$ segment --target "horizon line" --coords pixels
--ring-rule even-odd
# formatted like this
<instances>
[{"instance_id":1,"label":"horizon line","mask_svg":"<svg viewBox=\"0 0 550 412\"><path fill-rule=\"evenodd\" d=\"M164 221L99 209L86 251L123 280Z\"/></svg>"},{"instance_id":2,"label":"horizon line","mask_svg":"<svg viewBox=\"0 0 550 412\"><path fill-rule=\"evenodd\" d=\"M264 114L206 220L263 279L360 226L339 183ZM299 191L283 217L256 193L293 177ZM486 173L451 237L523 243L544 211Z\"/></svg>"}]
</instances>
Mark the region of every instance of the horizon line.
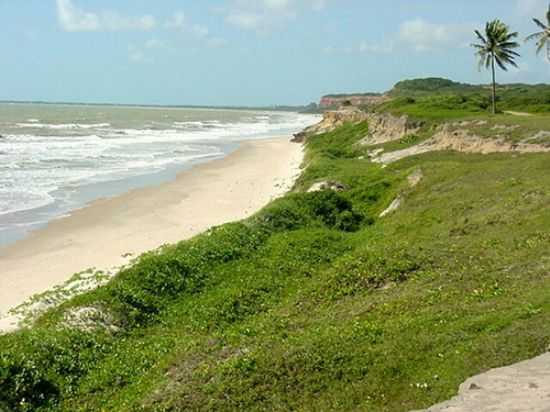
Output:
<instances>
[{"instance_id":1,"label":"horizon line","mask_svg":"<svg viewBox=\"0 0 550 412\"><path fill-rule=\"evenodd\" d=\"M109 103L89 102L67 101L32 100L4 100L0 99L0 104L37 104L50 105L91 106L133 107L154 108L180 108L203 109L238 110L266 110L273 109L296 108L303 108L308 105L268 105L264 106L260 105L256 106L252 105L248 106L244 105L237 105L233 106L229 105L207 105L185 104L158 104L136 103Z\"/></svg>"}]
</instances>

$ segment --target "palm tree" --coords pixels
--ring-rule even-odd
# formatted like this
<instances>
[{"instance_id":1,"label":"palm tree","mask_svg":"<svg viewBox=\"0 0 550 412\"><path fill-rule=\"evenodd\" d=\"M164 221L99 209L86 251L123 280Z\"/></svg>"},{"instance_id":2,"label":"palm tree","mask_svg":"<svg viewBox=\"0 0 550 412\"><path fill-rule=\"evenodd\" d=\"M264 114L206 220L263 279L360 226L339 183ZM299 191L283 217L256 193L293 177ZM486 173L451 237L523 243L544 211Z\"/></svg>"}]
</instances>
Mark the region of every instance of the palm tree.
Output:
<instances>
[{"instance_id":1,"label":"palm tree","mask_svg":"<svg viewBox=\"0 0 550 412\"><path fill-rule=\"evenodd\" d=\"M496 115L496 94L495 63L504 71L508 70L507 65L517 66L515 58L521 56L513 50L521 46L513 40L518 36L518 32L510 32L509 26L497 19L486 23L484 34L477 30L474 31L481 43L471 45L478 50L476 53L479 59L479 68L485 67L487 69L491 68L492 74L492 112Z\"/></svg>"},{"instance_id":2,"label":"palm tree","mask_svg":"<svg viewBox=\"0 0 550 412\"><path fill-rule=\"evenodd\" d=\"M537 54L539 54L542 50L542 49L546 48L547 58L550 62L550 3L546 16L547 24L542 23L542 21L536 18L532 18L534 22L539 28L543 30L532 34L524 40L527 41L536 40Z\"/></svg>"}]
</instances>

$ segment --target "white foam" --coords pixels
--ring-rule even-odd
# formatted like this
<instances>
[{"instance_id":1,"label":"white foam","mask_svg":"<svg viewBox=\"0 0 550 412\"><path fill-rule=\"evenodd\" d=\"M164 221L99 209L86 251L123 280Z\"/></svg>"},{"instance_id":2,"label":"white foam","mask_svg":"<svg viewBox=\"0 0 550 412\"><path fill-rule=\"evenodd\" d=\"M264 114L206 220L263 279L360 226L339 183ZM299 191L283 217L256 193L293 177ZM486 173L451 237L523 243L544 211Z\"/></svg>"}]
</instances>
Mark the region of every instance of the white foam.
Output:
<instances>
[{"instance_id":1,"label":"white foam","mask_svg":"<svg viewBox=\"0 0 550 412\"><path fill-rule=\"evenodd\" d=\"M15 123L0 142L0 215L42 207L65 200L63 191L90 184L114 181L124 178L154 173L175 164L184 164L197 159L223 156L220 143L288 134L301 129L317 121L315 117L289 113L275 113L261 112L256 115L244 112L239 121L227 122L218 119L177 121L162 123L155 121L143 121L143 128L113 128L110 122L94 123L47 123L30 118L24 123ZM24 129L25 134L16 134L17 128ZM47 135L41 135L40 130L47 130ZM30 133L29 128L38 131Z\"/></svg>"},{"instance_id":2,"label":"white foam","mask_svg":"<svg viewBox=\"0 0 550 412\"><path fill-rule=\"evenodd\" d=\"M0 190L0 216L10 213L40 208L48 205L56 201L49 194L29 191L12 191Z\"/></svg>"},{"instance_id":3,"label":"white foam","mask_svg":"<svg viewBox=\"0 0 550 412\"><path fill-rule=\"evenodd\" d=\"M16 126L20 128L33 128L44 129L61 130L84 129L95 129L108 128L112 125L109 123L83 124L78 123L60 124L49 124L41 123L36 119L30 119L25 123L16 123Z\"/></svg>"}]
</instances>

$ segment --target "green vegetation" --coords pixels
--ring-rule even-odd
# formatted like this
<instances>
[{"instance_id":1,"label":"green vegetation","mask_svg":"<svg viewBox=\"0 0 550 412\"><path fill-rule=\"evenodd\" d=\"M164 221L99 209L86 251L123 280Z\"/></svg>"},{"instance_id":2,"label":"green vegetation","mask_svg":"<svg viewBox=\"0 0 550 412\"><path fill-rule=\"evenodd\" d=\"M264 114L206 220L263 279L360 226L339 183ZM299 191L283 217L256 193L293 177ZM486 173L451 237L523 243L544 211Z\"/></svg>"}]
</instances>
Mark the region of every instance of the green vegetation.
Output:
<instances>
[{"instance_id":1,"label":"green vegetation","mask_svg":"<svg viewBox=\"0 0 550 412\"><path fill-rule=\"evenodd\" d=\"M526 41L536 40L536 44L537 48L536 50L538 55L543 49L546 49L546 57L550 62L550 3L546 16L546 24L537 18L533 18L533 21L541 31L532 34L527 37Z\"/></svg>"},{"instance_id":2,"label":"green vegetation","mask_svg":"<svg viewBox=\"0 0 550 412\"><path fill-rule=\"evenodd\" d=\"M491 104L489 99L481 94L460 95L452 94L446 95L437 95L418 97L400 97L390 100L376 108L375 110L383 112L387 111L396 114L406 114L415 119L442 121L449 119L457 119L469 116L485 116Z\"/></svg>"},{"instance_id":3,"label":"green vegetation","mask_svg":"<svg viewBox=\"0 0 550 412\"><path fill-rule=\"evenodd\" d=\"M443 78L425 78L421 79L405 80L398 82L390 92L391 95L414 95L439 93L462 92L476 90L476 86L455 82L451 80Z\"/></svg>"},{"instance_id":4,"label":"green vegetation","mask_svg":"<svg viewBox=\"0 0 550 412\"><path fill-rule=\"evenodd\" d=\"M498 138L511 143L525 143L550 145L550 116L541 114L526 116L519 116L508 114L503 114L495 117L490 117L469 123L463 122L456 122L452 129L465 129L470 130L471 134L485 138Z\"/></svg>"},{"instance_id":5,"label":"green vegetation","mask_svg":"<svg viewBox=\"0 0 550 412\"><path fill-rule=\"evenodd\" d=\"M484 370L518 361L544 352L550 342L549 262L550 226L549 155L469 155L441 152L408 158L384 168L363 159L370 148L356 144L368 133L368 124L348 125L308 140L306 167L293 193L273 202L250 219L215 228L193 239L146 254L102 288L77 297L43 315L31 329L0 337L0 409L11 411L39 411L336 410L404 411L424 407L452 396L463 379ZM429 104L440 104L445 94L420 97L413 102L391 101L385 108L427 115ZM342 182L346 191L306 193L313 183L328 180ZM377 216L399 195L404 199L400 209L383 219ZM513 133L521 134L530 123L524 118L501 115L507 122L519 122ZM411 188L406 178L420 168L424 177L418 186ZM78 317L84 307L96 310L92 325ZM470 99L460 114L482 116ZM456 110L453 101L430 122ZM546 125L544 116L535 116L537 125ZM393 142L383 146L388 150L400 143Z\"/></svg>"},{"instance_id":6,"label":"green vegetation","mask_svg":"<svg viewBox=\"0 0 550 412\"><path fill-rule=\"evenodd\" d=\"M452 82L446 79L434 78L409 80L398 83L389 93L392 99L370 110L379 111L388 111L395 114L406 114L415 119L440 122L446 120L468 118L486 118L491 108L489 86L477 86ZM543 114L550 112L550 85L543 84L537 85L515 84L496 85L498 94L497 101L501 110ZM504 117L501 113L497 118Z\"/></svg>"}]
</instances>

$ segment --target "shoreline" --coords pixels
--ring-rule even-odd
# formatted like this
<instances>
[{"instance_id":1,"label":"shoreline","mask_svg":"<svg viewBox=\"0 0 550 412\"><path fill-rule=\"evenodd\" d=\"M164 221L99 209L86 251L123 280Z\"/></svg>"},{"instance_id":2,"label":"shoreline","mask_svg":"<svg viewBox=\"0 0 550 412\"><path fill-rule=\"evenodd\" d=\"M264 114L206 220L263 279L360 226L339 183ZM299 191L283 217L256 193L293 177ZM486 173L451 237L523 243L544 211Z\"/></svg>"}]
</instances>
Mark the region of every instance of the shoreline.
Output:
<instances>
[{"instance_id":1,"label":"shoreline","mask_svg":"<svg viewBox=\"0 0 550 412\"><path fill-rule=\"evenodd\" d=\"M191 238L213 226L243 219L255 213L272 200L290 190L299 174L303 156L303 146L290 141L290 136L260 140L244 141L236 150L222 158L199 164L179 173L174 180L130 191L117 197L99 199L63 218L51 221L47 226L30 234L25 238L0 249L0 332L14 330L20 318L7 315L9 311L26 302L36 294L45 292L70 279L74 274L91 269L111 272L129 263L141 254L167 244Z\"/></svg>"},{"instance_id":2,"label":"shoreline","mask_svg":"<svg viewBox=\"0 0 550 412\"><path fill-rule=\"evenodd\" d=\"M131 191L160 185L174 180L181 174L199 165L222 159L228 156L241 147L241 142L220 143L220 153L192 159L184 164L175 164L151 173L145 173L105 182L96 182L78 186L72 193L71 207L67 208L54 194L54 201L50 204L37 208L12 212L7 217L13 216L16 222L14 227L9 227L0 232L0 252L5 248L27 238L37 231L42 230L55 221L73 215L76 211L87 207L99 200L118 197ZM64 189L57 189L62 193ZM22 215L24 221L20 222ZM4 216L0 214L0 220Z\"/></svg>"}]
</instances>

